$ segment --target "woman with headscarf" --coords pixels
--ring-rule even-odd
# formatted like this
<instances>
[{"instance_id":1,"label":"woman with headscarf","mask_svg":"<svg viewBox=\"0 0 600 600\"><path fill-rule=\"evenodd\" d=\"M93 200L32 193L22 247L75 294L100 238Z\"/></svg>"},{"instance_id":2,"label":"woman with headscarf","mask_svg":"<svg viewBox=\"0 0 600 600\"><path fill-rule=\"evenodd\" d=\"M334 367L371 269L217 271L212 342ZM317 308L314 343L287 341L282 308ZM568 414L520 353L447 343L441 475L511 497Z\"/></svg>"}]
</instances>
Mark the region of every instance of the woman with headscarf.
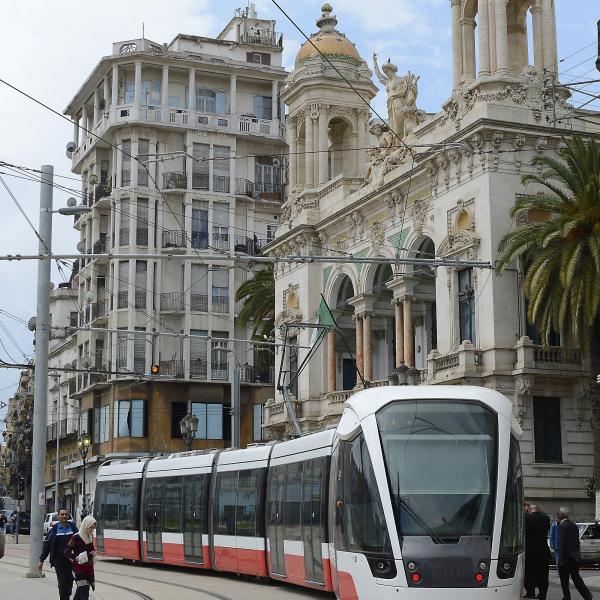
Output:
<instances>
[{"instance_id":1,"label":"woman with headscarf","mask_svg":"<svg viewBox=\"0 0 600 600\"><path fill-rule=\"evenodd\" d=\"M75 580L77 589L73 600L88 600L90 587L95 591L94 561L96 554L93 543L93 533L96 526L96 521L93 516L89 515L83 519L80 527L79 532L73 535L70 540L65 551L65 555L72 565Z\"/></svg>"}]
</instances>

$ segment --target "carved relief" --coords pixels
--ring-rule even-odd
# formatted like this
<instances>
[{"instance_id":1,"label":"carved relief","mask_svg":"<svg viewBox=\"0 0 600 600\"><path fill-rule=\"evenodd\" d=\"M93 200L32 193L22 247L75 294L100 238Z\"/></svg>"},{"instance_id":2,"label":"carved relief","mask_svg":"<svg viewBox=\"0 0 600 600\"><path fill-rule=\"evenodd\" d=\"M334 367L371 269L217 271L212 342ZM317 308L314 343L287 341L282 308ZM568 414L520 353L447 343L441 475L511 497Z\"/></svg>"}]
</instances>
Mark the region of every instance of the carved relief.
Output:
<instances>
[{"instance_id":1,"label":"carved relief","mask_svg":"<svg viewBox=\"0 0 600 600\"><path fill-rule=\"evenodd\" d=\"M429 200L428 196L423 198L415 198L411 208L411 211L413 219L413 226L416 232L420 234L422 231L425 224L427 212L429 208Z\"/></svg>"},{"instance_id":2,"label":"carved relief","mask_svg":"<svg viewBox=\"0 0 600 600\"><path fill-rule=\"evenodd\" d=\"M513 141L513 147L515 151L514 156L514 163L516 172L520 173L522 166L522 162L520 159L520 155L519 153L522 149L526 141L526 137L523 135L517 135Z\"/></svg>"},{"instance_id":3,"label":"carved relief","mask_svg":"<svg viewBox=\"0 0 600 600\"><path fill-rule=\"evenodd\" d=\"M493 170L497 171L499 164L499 153L501 146L502 141L504 136L502 132L493 132L491 139L492 150L493 164Z\"/></svg>"},{"instance_id":4,"label":"carved relief","mask_svg":"<svg viewBox=\"0 0 600 600\"><path fill-rule=\"evenodd\" d=\"M381 247L385 241L385 226L383 221L380 221L373 224L370 229L370 238L372 249L373 254L378 255L380 252Z\"/></svg>"},{"instance_id":5,"label":"carved relief","mask_svg":"<svg viewBox=\"0 0 600 600\"><path fill-rule=\"evenodd\" d=\"M526 402L529 397L530 399L533 389L535 378L531 376L522 376L520 379L516 387L513 405L513 416L521 426L526 413Z\"/></svg>"}]
</instances>

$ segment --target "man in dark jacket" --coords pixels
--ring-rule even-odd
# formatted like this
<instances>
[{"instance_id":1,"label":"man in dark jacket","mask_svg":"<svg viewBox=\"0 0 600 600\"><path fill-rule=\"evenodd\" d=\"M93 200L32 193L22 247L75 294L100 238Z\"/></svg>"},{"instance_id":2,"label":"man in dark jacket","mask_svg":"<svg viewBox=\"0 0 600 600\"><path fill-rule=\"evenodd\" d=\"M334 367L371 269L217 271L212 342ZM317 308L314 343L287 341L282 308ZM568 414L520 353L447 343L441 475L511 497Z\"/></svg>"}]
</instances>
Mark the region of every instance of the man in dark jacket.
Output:
<instances>
[{"instance_id":1,"label":"man in dark jacket","mask_svg":"<svg viewBox=\"0 0 600 600\"><path fill-rule=\"evenodd\" d=\"M559 567L559 573L563 595L563 600L570 600L571 598L569 587L569 577L571 578L577 590L585 600L592 600L592 595L579 574L579 568L581 560L580 551L579 530L576 524L569 519L569 509L562 506L559 510L558 543Z\"/></svg>"},{"instance_id":2,"label":"man in dark jacket","mask_svg":"<svg viewBox=\"0 0 600 600\"><path fill-rule=\"evenodd\" d=\"M540 511L536 505L531 504L526 514L525 527L525 598L536 598L535 589L538 588L539 592L538 599L545 600L549 583L549 569L550 553L547 541L550 527L550 519L544 512Z\"/></svg>"},{"instance_id":3,"label":"man in dark jacket","mask_svg":"<svg viewBox=\"0 0 600 600\"><path fill-rule=\"evenodd\" d=\"M50 566L54 568L57 576L60 600L69 600L71 595L73 584L73 577L71 564L65 557L65 550L71 538L78 530L74 523L69 521L69 513L65 508L61 508L58 514L59 521L50 530L44 540L42 552L39 558L39 566L40 572L43 567L44 560L49 556L50 560Z\"/></svg>"}]
</instances>

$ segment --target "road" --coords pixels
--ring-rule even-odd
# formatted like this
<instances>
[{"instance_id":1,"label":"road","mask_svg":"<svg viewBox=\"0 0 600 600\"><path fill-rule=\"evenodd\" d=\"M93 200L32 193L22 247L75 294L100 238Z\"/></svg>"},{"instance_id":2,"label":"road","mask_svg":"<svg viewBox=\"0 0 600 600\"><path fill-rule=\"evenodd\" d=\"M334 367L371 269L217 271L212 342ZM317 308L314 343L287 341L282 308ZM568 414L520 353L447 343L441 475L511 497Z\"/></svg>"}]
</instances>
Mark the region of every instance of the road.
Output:
<instances>
[{"instance_id":1,"label":"road","mask_svg":"<svg viewBox=\"0 0 600 600\"><path fill-rule=\"evenodd\" d=\"M179 568L126 564L120 560L100 558L96 566L97 585L94 600L211 600L247 600L254 597L263 600L334 600L333 595L273 582L266 584L258 582L254 579L218 573L206 572L199 573ZM6 555L0 562L1 596L11 600L45 600L57 597L56 580L52 571L47 567L45 579L27 579L23 577L28 561L28 544L12 544L9 536L7 542ZM551 583L547 600L562 600L562 594L556 573L553 569L550 574ZM600 590L600 572L596 570L586 570L581 573L589 584ZM572 599L580 598L578 593L572 588ZM598 590L595 597L600 597Z\"/></svg>"}]
</instances>

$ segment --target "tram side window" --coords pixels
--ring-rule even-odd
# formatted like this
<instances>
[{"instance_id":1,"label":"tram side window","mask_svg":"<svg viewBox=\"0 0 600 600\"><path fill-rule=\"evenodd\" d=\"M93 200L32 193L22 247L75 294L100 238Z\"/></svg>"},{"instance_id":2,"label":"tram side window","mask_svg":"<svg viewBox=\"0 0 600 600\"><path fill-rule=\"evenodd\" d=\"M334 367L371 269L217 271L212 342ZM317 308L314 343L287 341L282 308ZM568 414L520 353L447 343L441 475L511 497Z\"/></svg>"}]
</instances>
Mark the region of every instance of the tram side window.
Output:
<instances>
[{"instance_id":1,"label":"tram side window","mask_svg":"<svg viewBox=\"0 0 600 600\"><path fill-rule=\"evenodd\" d=\"M105 503L102 511L104 516L104 529L119 529L119 523L120 481L110 481L106 483L106 490Z\"/></svg>"},{"instance_id":2,"label":"tram side window","mask_svg":"<svg viewBox=\"0 0 600 600\"><path fill-rule=\"evenodd\" d=\"M384 514L369 452L362 432L351 442L340 442L340 460L337 477L337 501L342 500L342 505L336 517L336 522L341 518L342 548L350 551L391 554L391 547Z\"/></svg>"},{"instance_id":3,"label":"tram side window","mask_svg":"<svg viewBox=\"0 0 600 600\"><path fill-rule=\"evenodd\" d=\"M166 532L181 532L182 494L182 477L170 477L165 479L163 512L164 516L164 523L163 530Z\"/></svg>"},{"instance_id":4,"label":"tram side window","mask_svg":"<svg viewBox=\"0 0 600 600\"><path fill-rule=\"evenodd\" d=\"M135 508L138 482L138 480L120 481L119 519L119 529L124 530L132 530L137 529L137 520L135 517L137 513Z\"/></svg>"},{"instance_id":5,"label":"tram side window","mask_svg":"<svg viewBox=\"0 0 600 600\"><path fill-rule=\"evenodd\" d=\"M286 472L284 503L284 528L286 540L301 540L301 503L302 481L302 463L292 463L287 465Z\"/></svg>"},{"instance_id":6,"label":"tram side window","mask_svg":"<svg viewBox=\"0 0 600 600\"><path fill-rule=\"evenodd\" d=\"M326 458L318 458L304 462L302 506L302 523L304 527L323 527L322 517L324 494L323 479L327 470Z\"/></svg>"},{"instance_id":7,"label":"tram side window","mask_svg":"<svg viewBox=\"0 0 600 600\"><path fill-rule=\"evenodd\" d=\"M522 508L523 502L522 468L518 441L511 436L510 445L506 492L499 552L499 556L503 558L515 557L524 550L524 521Z\"/></svg>"},{"instance_id":8,"label":"tram side window","mask_svg":"<svg viewBox=\"0 0 600 600\"><path fill-rule=\"evenodd\" d=\"M237 472L222 472L217 474L216 492L214 516L215 522L215 534L222 535L235 535L236 502L237 480Z\"/></svg>"},{"instance_id":9,"label":"tram side window","mask_svg":"<svg viewBox=\"0 0 600 600\"><path fill-rule=\"evenodd\" d=\"M256 535L256 522L259 470L247 470L239 472L237 492L236 535L240 536L253 537Z\"/></svg>"}]
</instances>

